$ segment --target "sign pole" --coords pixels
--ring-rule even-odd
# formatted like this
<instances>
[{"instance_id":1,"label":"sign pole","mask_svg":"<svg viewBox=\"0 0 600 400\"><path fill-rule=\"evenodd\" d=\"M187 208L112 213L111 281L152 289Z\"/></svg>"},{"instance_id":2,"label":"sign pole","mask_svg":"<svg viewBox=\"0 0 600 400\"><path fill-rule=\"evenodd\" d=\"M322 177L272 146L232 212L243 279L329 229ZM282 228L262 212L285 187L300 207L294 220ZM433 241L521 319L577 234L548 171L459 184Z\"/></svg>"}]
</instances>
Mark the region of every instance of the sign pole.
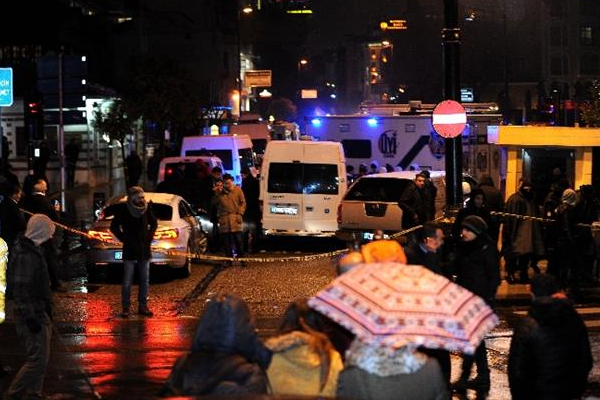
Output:
<instances>
[{"instance_id":1,"label":"sign pole","mask_svg":"<svg viewBox=\"0 0 600 400\"><path fill-rule=\"evenodd\" d=\"M58 91L59 113L59 149L60 175L61 199L61 210L65 212L66 202L66 195L65 197L66 183L65 158L65 152L64 154L65 147L63 109L63 51L61 50L58 57Z\"/></svg>"},{"instance_id":2,"label":"sign pole","mask_svg":"<svg viewBox=\"0 0 600 400\"><path fill-rule=\"evenodd\" d=\"M460 101L460 30L458 26L458 4L457 0L444 0L444 4L445 26L442 31L443 62L444 90L444 99ZM445 139L445 161L446 183L446 199L448 212L452 215L461 207L463 199L462 186L462 138L459 134L458 137Z\"/></svg>"}]
</instances>

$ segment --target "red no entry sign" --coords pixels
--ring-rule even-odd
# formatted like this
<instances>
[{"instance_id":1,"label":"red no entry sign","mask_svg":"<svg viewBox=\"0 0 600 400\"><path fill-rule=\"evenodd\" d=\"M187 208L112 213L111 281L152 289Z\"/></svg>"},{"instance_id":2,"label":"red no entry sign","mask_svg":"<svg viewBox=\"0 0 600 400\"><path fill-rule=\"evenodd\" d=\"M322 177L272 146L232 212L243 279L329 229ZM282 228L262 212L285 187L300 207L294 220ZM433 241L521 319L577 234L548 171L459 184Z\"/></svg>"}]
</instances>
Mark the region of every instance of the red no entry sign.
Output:
<instances>
[{"instance_id":1,"label":"red no entry sign","mask_svg":"<svg viewBox=\"0 0 600 400\"><path fill-rule=\"evenodd\" d=\"M434 130L441 136L445 138L454 138L460 136L465 127L467 120L465 108L460 103L451 100L447 100L439 103L435 108L432 115L432 122Z\"/></svg>"}]
</instances>

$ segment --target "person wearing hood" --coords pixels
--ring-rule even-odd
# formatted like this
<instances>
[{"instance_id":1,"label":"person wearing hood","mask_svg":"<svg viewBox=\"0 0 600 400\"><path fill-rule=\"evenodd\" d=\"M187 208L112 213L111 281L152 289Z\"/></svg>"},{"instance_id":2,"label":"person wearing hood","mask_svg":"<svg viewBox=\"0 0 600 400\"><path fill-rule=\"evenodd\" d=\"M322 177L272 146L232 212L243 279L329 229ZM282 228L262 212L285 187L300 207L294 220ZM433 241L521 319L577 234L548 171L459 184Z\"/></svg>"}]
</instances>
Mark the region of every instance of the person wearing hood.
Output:
<instances>
[{"instance_id":1,"label":"person wearing hood","mask_svg":"<svg viewBox=\"0 0 600 400\"><path fill-rule=\"evenodd\" d=\"M510 346L508 361L508 377L512 399L517 400L560 400L581 398L586 388L588 375L593 365L593 361L588 334L582 318L560 290L558 282L555 277L549 274L535 274L531 280L532 303L528 315L516 324Z\"/></svg>"},{"instance_id":2,"label":"person wearing hood","mask_svg":"<svg viewBox=\"0 0 600 400\"><path fill-rule=\"evenodd\" d=\"M50 218L42 214L34 214L29 220L24 234L19 235L11 249L7 274L7 298L13 301L15 313L15 326L17 334L24 342L27 355L26 361L13 380L5 395L5 399L17 399L27 396L41 398L44 378L50 354L51 324L53 302L50 287L50 280L42 245L50 240L55 231L55 227Z\"/></svg>"},{"instance_id":3,"label":"person wearing hood","mask_svg":"<svg viewBox=\"0 0 600 400\"><path fill-rule=\"evenodd\" d=\"M139 282L138 297L138 314L149 317L154 316L147 304L149 289L149 270L151 255L151 245L157 226L157 220L153 213L151 204L146 201L143 189L137 186L133 186L128 189L126 205L116 212L109 229L123 244L123 263L124 269L121 294L122 298L122 311L121 316L125 318L129 317L130 311L130 296L134 270L137 269Z\"/></svg>"},{"instance_id":4,"label":"person wearing hood","mask_svg":"<svg viewBox=\"0 0 600 400\"><path fill-rule=\"evenodd\" d=\"M496 245L487 233L487 224L480 216L471 215L464 218L461 224L461 241L458 247L454 267L457 283L481 298L491 307L493 307L497 289L500 283L500 257ZM490 373L488 365L485 339L480 344L476 349L473 356L467 355L463 356L462 368L460 377L452 386L457 393L464 393L467 388L475 389L478 393L484 394L490 391ZM477 366L477 375L474 379L469 380L474 361Z\"/></svg>"},{"instance_id":5,"label":"person wearing hood","mask_svg":"<svg viewBox=\"0 0 600 400\"><path fill-rule=\"evenodd\" d=\"M520 273L519 283L529 283L528 272L530 261L536 261L540 257L545 255L545 250L540 223L529 219L524 219L508 217L504 219L502 251L506 261L507 283L516 283L514 274L518 269ZM522 180L519 190L508 198L506 205L506 211L509 213L526 216L539 217L536 206L533 200L534 196L533 188L530 182L526 180Z\"/></svg>"},{"instance_id":6,"label":"person wearing hood","mask_svg":"<svg viewBox=\"0 0 600 400\"><path fill-rule=\"evenodd\" d=\"M476 188L471 191L469 199L466 203L465 207L459 210L453 228L453 235L456 241L459 240L462 227L462 222L468 215L475 215L481 217L486 223L488 227L488 234L497 241L498 237L494 237L493 232L490 231L491 222L491 218L489 210L487 207L487 200L482 189Z\"/></svg>"},{"instance_id":7,"label":"person wearing hood","mask_svg":"<svg viewBox=\"0 0 600 400\"><path fill-rule=\"evenodd\" d=\"M559 280L562 287L566 289L569 284L574 294L578 294L579 290L579 255L577 251L575 206L577 202L577 193L572 189L568 188L563 191L561 198L560 204L556 209L556 238L553 264L556 268L551 271Z\"/></svg>"},{"instance_id":8,"label":"person wearing hood","mask_svg":"<svg viewBox=\"0 0 600 400\"><path fill-rule=\"evenodd\" d=\"M392 400L396 399L409 400L449 400L450 398L441 370L436 360L431 358L409 346L394 348L377 344L367 344L359 339L355 339L347 352L345 367L339 376L337 388L337 397L348 399L365 400Z\"/></svg>"},{"instance_id":9,"label":"person wearing hood","mask_svg":"<svg viewBox=\"0 0 600 400\"><path fill-rule=\"evenodd\" d=\"M325 322L319 313L310 309L305 299L289 305L283 317L278 336L268 339L265 344L273 353L273 357L267 373L273 394L281 395L326 396L335 398L338 376L343 367L342 359L340 355L335 349L325 333Z\"/></svg>"},{"instance_id":10,"label":"person wearing hood","mask_svg":"<svg viewBox=\"0 0 600 400\"><path fill-rule=\"evenodd\" d=\"M256 332L255 322L246 303L241 299L232 295L220 295L209 301L197 327L190 352L179 358L176 362L160 394L164 397L175 396L226 395L267 394L268 383L265 371L271 360L271 353L260 341Z\"/></svg>"}]
</instances>

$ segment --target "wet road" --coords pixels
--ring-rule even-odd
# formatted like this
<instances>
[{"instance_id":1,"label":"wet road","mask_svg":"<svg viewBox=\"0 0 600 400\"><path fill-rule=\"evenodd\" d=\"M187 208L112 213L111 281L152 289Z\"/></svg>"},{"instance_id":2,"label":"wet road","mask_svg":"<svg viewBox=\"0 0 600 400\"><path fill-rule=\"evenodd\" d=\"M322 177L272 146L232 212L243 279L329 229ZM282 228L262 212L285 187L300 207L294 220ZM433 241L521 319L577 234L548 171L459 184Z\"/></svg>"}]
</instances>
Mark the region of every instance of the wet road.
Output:
<instances>
[{"instance_id":1,"label":"wet road","mask_svg":"<svg viewBox=\"0 0 600 400\"><path fill-rule=\"evenodd\" d=\"M177 279L163 269L152 269L150 306L155 313L153 318L133 317L126 319L120 318L120 285L118 273L108 274L106 283L87 285L84 278L75 278L69 282L69 292L56 294L55 321L59 335L54 335L51 361L45 387L46 393L55 399L92 399L90 384L104 399L151 398L158 393L177 357L188 349L198 319L208 298L216 294L225 292L239 295L246 300L257 317L260 336L267 337L275 332L279 318L289 302L313 294L333 278L334 270L330 258L308 262L251 263L247 265L222 268L217 265L196 263L189 278ZM511 332L506 322L507 317L517 317L524 307L501 307L502 324L492 332L488 340L490 364L492 368L492 389L489 399L510 399L506 375L506 361ZM0 325L0 333L3 345L0 349L0 360L17 368L22 362L23 349L10 322ZM590 318L591 334L596 358L600 357L600 342L595 320L597 312L600 321L600 311L587 304L585 318ZM69 257L71 277L75 277L82 268L82 253ZM458 374L460 358L453 355L453 375ZM595 382L600 381L600 371L596 367L589 378ZM593 383L591 392L600 393L597 382ZM137 287L132 294L134 309ZM269 253L276 258L284 253Z\"/></svg>"}]
</instances>

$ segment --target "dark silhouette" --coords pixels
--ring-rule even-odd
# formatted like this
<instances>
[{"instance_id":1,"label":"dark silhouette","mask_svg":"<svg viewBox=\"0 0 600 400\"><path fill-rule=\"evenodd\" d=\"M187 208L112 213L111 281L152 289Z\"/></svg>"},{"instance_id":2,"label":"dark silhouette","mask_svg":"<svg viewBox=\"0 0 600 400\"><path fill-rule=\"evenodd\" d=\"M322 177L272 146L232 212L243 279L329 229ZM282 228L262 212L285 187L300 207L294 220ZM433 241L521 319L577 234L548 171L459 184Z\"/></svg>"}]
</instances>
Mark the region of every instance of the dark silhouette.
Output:
<instances>
[{"instance_id":1,"label":"dark silhouette","mask_svg":"<svg viewBox=\"0 0 600 400\"><path fill-rule=\"evenodd\" d=\"M67 177L67 187L71 188L74 187L75 180L76 166L80 150L76 142L75 138L71 138L70 142L65 146L66 167Z\"/></svg>"},{"instance_id":2,"label":"dark silhouette","mask_svg":"<svg viewBox=\"0 0 600 400\"><path fill-rule=\"evenodd\" d=\"M138 185L139 180L141 176L143 167L142 162L139 156L135 150L132 150L129 156L125 160L127 171L127 188Z\"/></svg>"}]
</instances>

